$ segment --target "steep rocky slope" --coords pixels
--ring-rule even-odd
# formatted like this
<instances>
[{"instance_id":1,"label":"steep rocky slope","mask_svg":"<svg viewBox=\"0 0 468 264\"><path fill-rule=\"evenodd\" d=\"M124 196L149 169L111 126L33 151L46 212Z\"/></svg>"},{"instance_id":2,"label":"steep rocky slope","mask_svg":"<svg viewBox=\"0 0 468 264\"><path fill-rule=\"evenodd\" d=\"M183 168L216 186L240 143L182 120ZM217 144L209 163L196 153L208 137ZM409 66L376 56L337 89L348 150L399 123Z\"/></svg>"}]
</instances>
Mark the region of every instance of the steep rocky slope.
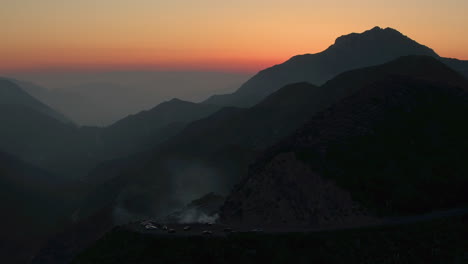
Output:
<instances>
[{"instance_id":1,"label":"steep rocky slope","mask_svg":"<svg viewBox=\"0 0 468 264\"><path fill-rule=\"evenodd\" d=\"M366 221L361 217L367 215L412 214L439 208L463 206L468 204L464 191L468 186L468 168L466 164L468 141L465 136L468 130L465 120L468 113L467 93L468 85L466 80L434 59L426 57L408 57L389 64L391 69L399 64L418 66L418 71L426 75L402 76L397 74L384 76L374 79L383 67L375 67L358 71L370 74L368 79L375 80L362 86L356 93L313 117L309 122L290 137L270 148L250 167L249 176L231 193L222 209L223 221L244 224L285 225L320 225L347 224L357 221ZM343 81L350 72L334 79Z\"/></svg>"}]
</instances>

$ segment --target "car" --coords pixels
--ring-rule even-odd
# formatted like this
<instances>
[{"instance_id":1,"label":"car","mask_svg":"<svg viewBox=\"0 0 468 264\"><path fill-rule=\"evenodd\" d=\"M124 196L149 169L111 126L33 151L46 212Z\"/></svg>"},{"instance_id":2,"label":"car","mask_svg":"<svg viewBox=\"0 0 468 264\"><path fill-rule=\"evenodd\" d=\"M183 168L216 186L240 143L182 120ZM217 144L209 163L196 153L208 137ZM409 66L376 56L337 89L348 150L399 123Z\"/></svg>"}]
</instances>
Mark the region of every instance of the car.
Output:
<instances>
[{"instance_id":1,"label":"car","mask_svg":"<svg viewBox=\"0 0 468 264\"><path fill-rule=\"evenodd\" d=\"M212 231L206 230L205 230L201 233L204 235L212 235L213 234Z\"/></svg>"},{"instance_id":2,"label":"car","mask_svg":"<svg viewBox=\"0 0 468 264\"><path fill-rule=\"evenodd\" d=\"M169 228L168 233L175 233L176 232L175 229L170 229Z\"/></svg>"},{"instance_id":3,"label":"car","mask_svg":"<svg viewBox=\"0 0 468 264\"><path fill-rule=\"evenodd\" d=\"M188 231L192 228L190 226L186 226L182 229L185 231Z\"/></svg>"},{"instance_id":4,"label":"car","mask_svg":"<svg viewBox=\"0 0 468 264\"><path fill-rule=\"evenodd\" d=\"M151 224L147 224L145 227L146 230L154 230L159 229L157 227Z\"/></svg>"}]
</instances>

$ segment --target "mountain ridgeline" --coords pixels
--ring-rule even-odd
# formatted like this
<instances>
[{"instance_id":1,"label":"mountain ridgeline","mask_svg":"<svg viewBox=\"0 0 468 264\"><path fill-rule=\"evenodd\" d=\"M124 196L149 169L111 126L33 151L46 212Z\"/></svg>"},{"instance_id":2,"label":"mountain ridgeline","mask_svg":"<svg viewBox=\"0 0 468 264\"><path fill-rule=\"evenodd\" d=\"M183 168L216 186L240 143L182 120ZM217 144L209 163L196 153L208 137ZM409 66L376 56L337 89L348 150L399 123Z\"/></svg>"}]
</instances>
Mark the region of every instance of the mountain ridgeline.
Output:
<instances>
[{"instance_id":1,"label":"mountain ridgeline","mask_svg":"<svg viewBox=\"0 0 468 264\"><path fill-rule=\"evenodd\" d=\"M359 34L354 33L337 38L334 44L324 51L316 54L308 54L295 56L283 63L261 71L245 83L235 92L231 94L212 96L204 102L211 104L245 107L254 105L273 92L285 85L298 82L308 82L319 86L341 73L350 70L386 63L401 56L412 55L423 55L437 58L456 70L468 76L468 62L451 59L442 58L431 49L411 39L394 29L377 27Z\"/></svg>"},{"instance_id":2,"label":"mountain ridgeline","mask_svg":"<svg viewBox=\"0 0 468 264\"><path fill-rule=\"evenodd\" d=\"M102 143L107 152L107 157L118 157L125 156L132 153L137 153L147 149L148 150L176 134L185 127L188 123L208 116L220 109L219 106L204 104L198 104L177 99L162 103L152 109L129 116L103 129L100 136Z\"/></svg>"},{"instance_id":3,"label":"mountain ridgeline","mask_svg":"<svg viewBox=\"0 0 468 264\"><path fill-rule=\"evenodd\" d=\"M246 109L229 107L190 124L178 134L147 153L130 157L115 164L110 163L95 174L106 178L96 187L83 206L83 218L112 211L113 221L104 226L126 222L143 217L163 217L174 208L215 189L229 195L220 210L222 223L234 226L296 228L328 228L373 224L389 216L418 214L446 208L466 207L468 202L464 193L468 185L468 168L465 161L468 156L467 126L464 121L468 111L467 97L468 81L459 73L432 56L405 56L384 64L345 72L319 86L302 82L284 86L254 106Z\"/></svg>"},{"instance_id":4,"label":"mountain ridgeline","mask_svg":"<svg viewBox=\"0 0 468 264\"><path fill-rule=\"evenodd\" d=\"M2 209L13 212L3 226L31 230L33 244L28 242L28 237L6 230L7 236L0 243L14 245L18 256L32 254L45 238L68 223L68 228L54 237L40 253L35 263L63 263L115 225L143 218L166 217L180 218L184 211L174 211L207 193L216 192L215 201L207 210L213 216L220 203L220 221L231 225L317 228L369 223L389 216L417 214L439 209L468 206L465 191L468 187L468 146L466 117L468 113L468 62L440 57L433 50L414 41L393 29L377 27L359 34L355 33L340 37L326 50L320 53L295 56L284 63L261 71L232 94L213 96L201 104L174 99L137 114L128 116L106 127L79 127L59 113L28 94L20 81L0 80L0 179L4 187ZM28 83L30 93L35 88Z\"/></svg>"},{"instance_id":5,"label":"mountain ridgeline","mask_svg":"<svg viewBox=\"0 0 468 264\"><path fill-rule=\"evenodd\" d=\"M0 106L0 121L5 128L0 131L0 149L17 156L26 161L42 168L69 178L82 178L101 161L123 157L150 149L180 131L187 123L205 117L218 110L221 107L187 102L176 99L163 103L149 110L125 118L107 127L102 128L94 127L78 127L48 107L25 92L14 82L7 80L0 80L1 99Z\"/></svg>"},{"instance_id":6,"label":"mountain ridgeline","mask_svg":"<svg viewBox=\"0 0 468 264\"><path fill-rule=\"evenodd\" d=\"M142 71L127 71L123 70L100 72L74 70L63 72L52 72L20 73L13 75L16 83L33 96L71 119L77 124L85 126L108 126L128 115L137 113L144 110L150 109L156 105L175 97L187 101L194 101L198 102L215 93L222 93L235 90L247 79L251 77L250 73L210 72L202 71L160 71L156 70Z\"/></svg>"},{"instance_id":7,"label":"mountain ridgeline","mask_svg":"<svg viewBox=\"0 0 468 264\"><path fill-rule=\"evenodd\" d=\"M466 80L462 76L439 61L430 57L409 56L401 58L383 65L346 72L329 81L320 87L304 83L288 85L274 93L255 106L248 109L227 108L211 116L192 123L177 135L155 148L151 154L139 155L130 158L118 164L128 164L123 169L115 170L115 165L109 164L108 168L100 169L98 175L107 179L99 185L86 204L95 206L99 204L103 208L114 204L119 211L125 211L128 216L140 217L144 215L161 216L168 212L169 208L182 204L215 188L225 194L234 184L245 181L249 166L263 149L268 148L306 124L316 115L334 105L370 86L380 83L386 86L400 85L395 80L409 80L405 87L413 85L419 90L426 82L439 87L466 87ZM459 117L465 113L461 105L458 101L459 112L454 111L453 116ZM390 92L374 99L382 101L381 97L392 96ZM395 122L395 128L404 131L404 127ZM352 113L356 109L348 105L348 111ZM260 185L255 187L260 193L263 187ZM416 117L426 120L423 115ZM349 197L349 205L354 204Z\"/></svg>"},{"instance_id":8,"label":"mountain ridgeline","mask_svg":"<svg viewBox=\"0 0 468 264\"><path fill-rule=\"evenodd\" d=\"M324 226L368 221L370 217L390 215L411 215L438 209L468 206L468 199L464 193L468 185L468 168L466 164L468 141L465 136L468 130L465 120L468 113L468 80L435 59L428 57L406 57L384 65L345 73L327 83L330 87L337 84L351 87L359 83L360 88L349 96L316 115L294 134L266 150L250 168L249 174L231 194L222 209L224 221L254 225ZM400 73L414 68L414 73L406 76ZM365 83L360 76L367 76Z\"/></svg>"},{"instance_id":9,"label":"mountain ridgeline","mask_svg":"<svg viewBox=\"0 0 468 264\"><path fill-rule=\"evenodd\" d=\"M57 112L25 93L23 89L32 94L42 94L41 88L26 82L2 80L0 90L4 92L1 105L4 109L1 115L7 128L0 137L0 149L13 154L35 165L59 174L76 178L83 178L95 167L104 161L126 157L140 152L149 151L181 131L190 123L213 114L223 106L250 107L260 102L279 89L289 84L300 82L321 85L344 71L385 63L404 55L423 55L437 58L459 72L467 73L468 63L463 61L441 58L433 50L414 41L393 29L376 27L360 34L354 33L340 37L326 50L320 53L295 56L284 63L262 71L247 82L233 94L219 97L215 96L204 102L198 104L174 100L159 105L151 109L122 119L109 126L103 128L91 127L77 127ZM265 105L256 107L255 114L243 121L235 117L230 125L219 124L218 129L220 134L224 133L226 142L219 145L229 144L234 145L246 139L250 140L249 144L257 145L260 149L287 134L288 126L284 126L285 132L275 131L271 138L262 139L255 135L249 135L252 131L271 129L271 124L266 125L267 121L257 123L256 119L262 119L260 111ZM212 137L201 136L192 144L205 145L206 141L216 142L218 136L216 132ZM192 139L186 133L171 142L184 144ZM240 109L230 108L221 110L220 115L227 115L231 111L243 111ZM313 103L318 109L323 102L319 94ZM288 117L300 119L308 114L299 113ZM189 129L195 129L202 124L194 123ZM247 129L249 123L260 128ZM290 110L285 107L286 111L295 111L294 106ZM18 119L11 114L18 112ZM237 132L244 136L236 136ZM210 127L212 121L207 121Z\"/></svg>"}]
</instances>

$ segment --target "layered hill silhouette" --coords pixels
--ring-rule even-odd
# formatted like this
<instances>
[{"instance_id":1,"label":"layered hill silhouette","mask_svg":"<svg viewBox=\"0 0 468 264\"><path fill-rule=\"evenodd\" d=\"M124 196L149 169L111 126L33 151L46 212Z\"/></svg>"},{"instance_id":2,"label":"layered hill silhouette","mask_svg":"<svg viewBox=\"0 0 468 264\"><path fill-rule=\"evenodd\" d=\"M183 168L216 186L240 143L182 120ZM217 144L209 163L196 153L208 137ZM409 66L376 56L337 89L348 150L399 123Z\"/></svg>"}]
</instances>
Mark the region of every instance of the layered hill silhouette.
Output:
<instances>
[{"instance_id":1,"label":"layered hill silhouette","mask_svg":"<svg viewBox=\"0 0 468 264\"><path fill-rule=\"evenodd\" d=\"M125 159L121 159L102 164L90 174L89 181L94 181L100 183L85 207L94 207L98 204L105 206L116 203L117 199L125 201L122 206L134 215L157 214L163 214L178 206L182 205L214 189L221 192L226 193L232 185L238 182L241 175L245 175L247 166L257 151L273 143L292 132L306 122L315 108L310 106L310 100L316 92L317 87L306 83L299 83L284 88L271 95L260 104L249 109L231 108L224 108L210 116L193 122L176 135L160 145L151 151L135 155ZM277 103L289 97L291 102ZM158 191L151 189L156 187Z\"/></svg>"},{"instance_id":2,"label":"layered hill silhouette","mask_svg":"<svg viewBox=\"0 0 468 264\"><path fill-rule=\"evenodd\" d=\"M5 263L27 263L46 240L48 236L61 229L76 206L76 201L73 193L80 188L80 184L50 174L43 170L28 164L4 152L0 152L0 209L3 216L0 220L0 230L1 234L0 243L0 256Z\"/></svg>"},{"instance_id":3,"label":"layered hill silhouette","mask_svg":"<svg viewBox=\"0 0 468 264\"><path fill-rule=\"evenodd\" d=\"M295 56L283 63L264 70L260 72L245 83L235 92L231 94L211 96L205 103L241 107L251 106L257 103L270 94L287 84L299 82L307 82L317 85L321 85L341 73L349 70L386 63L401 56L412 55L422 55L431 56L439 59L454 69L468 76L468 62L451 59L442 58L431 49L411 39L394 29L377 27L359 34L354 33L337 38L334 44L324 51L316 54L308 54Z\"/></svg>"},{"instance_id":4,"label":"layered hill silhouette","mask_svg":"<svg viewBox=\"0 0 468 264\"><path fill-rule=\"evenodd\" d=\"M193 103L176 99L169 100L171 101L164 102L147 111L143 111L137 114L128 116L109 126L104 128L100 133L100 137L103 145L108 154L107 158L114 158L151 149L176 134L185 127L188 123L208 116L220 109L220 106Z\"/></svg>"},{"instance_id":5,"label":"layered hill silhouette","mask_svg":"<svg viewBox=\"0 0 468 264\"><path fill-rule=\"evenodd\" d=\"M382 215L411 213L459 205L461 190L466 187L466 169L462 163L467 141L460 136L467 132L462 119L466 114L466 80L460 73L466 74L466 62L439 57L435 52L392 29L375 28L360 34L352 34L338 38L335 44L322 53L296 56L287 62L262 71L233 94L213 97L201 104L172 100L147 111L125 118L106 128L87 127L74 130L81 139L79 155L70 160L90 161L82 172L99 163L86 179L93 187L76 215L78 228L71 228L70 234L85 244L112 226L140 218L164 216L204 194L214 191L223 195L231 193L222 211L224 221L234 223L265 223L273 225L325 225L350 221L362 221ZM80 230L96 231L85 238L79 238ZM437 191L437 185L449 196L429 195ZM67 240L64 232L51 248ZM100 224L94 230L91 219L97 219ZM441 171L447 171L448 180L441 178ZM408 189L399 189L400 184ZM389 201L388 195L396 198ZM441 156L450 157L442 161ZM413 202L403 203L414 198Z\"/></svg>"},{"instance_id":6,"label":"layered hill silhouette","mask_svg":"<svg viewBox=\"0 0 468 264\"><path fill-rule=\"evenodd\" d=\"M59 111L79 125L88 126L108 126L128 115L153 108L154 106L174 97L184 100L198 102L215 93L223 93L234 90L249 78L252 74L244 73L212 72L200 71L123 71L94 72L90 71L70 71L59 73L48 72L15 74L16 82L27 92L44 103Z\"/></svg>"},{"instance_id":7,"label":"layered hill silhouette","mask_svg":"<svg viewBox=\"0 0 468 264\"><path fill-rule=\"evenodd\" d=\"M410 215L443 208L463 207L468 204L464 191L468 186L468 168L466 164L468 141L465 136L468 131L468 127L464 121L468 112L468 81L459 74L434 58L428 57L405 57L384 65L344 73L323 86L359 87L353 94L314 116L307 124L292 135L264 152L250 168L249 174L231 194L222 208L223 220L230 223L278 226L305 226L314 227L357 222L384 215Z\"/></svg>"},{"instance_id":8,"label":"layered hill silhouette","mask_svg":"<svg viewBox=\"0 0 468 264\"><path fill-rule=\"evenodd\" d=\"M342 224L348 221L367 221L383 214L399 214L424 211L458 205L461 187L466 183L462 163L466 141L462 136L465 130L461 129L458 134L451 134L456 126L462 126L462 118L466 113L465 90L467 79L431 56L408 56L380 65L346 72L327 82L320 87L303 82L285 86L249 109L226 107L207 117L193 122L175 136L150 151L103 164L89 175L98 183L81 208L79 218L86 219L95 215L106 215L107 226L147 217L163 216L197 197L214 190L223 194L231 193L222 210L222 220L229 223L272 225L322 225ZM451 184L431 174L422 188L416 187L424 172L433 170L423 162L425 152L442 150L453 161L444 163L432 152L430 162L444 170L453 165L453 170L462 174L450 175ZM323 146L339 146L342 141L344 149L337 148L335 156L322 157L309 150L321 152ZM385 168L385 159L401 162L394 165L389 164L387 174L382 177L383 185L373 179L372 175L382 173L375 168ZM385 190L393 173L399 174L392 186L408 184L409 191ZM370 188L376 188L367 193L345 181L352 178L360 179L351 183L359 183L368 180ZM391 139L396 135L411 135L418 138L420 132L424 132L414 147L410 148L413 138ZM401 205L403 198L411 199L417 197L433 197L441 202L429 199L423 201L416 199L406 207ZM453 193L453 197L427 195L435 191L434 186L441 186L447 194ZM322 163L341 173L336 175L322 174ZM355 144L354 132L374 141ZM372 130L389 132L373 139ZM397 200L385 205L386 195L395 196ZM346 162L346 157L357 159L354 168ZM323 145L309 147L308 141L318 140ZM405 171L405 167L414 170L413 163L422 170ZM451 142L457 142L458 147L452 148ZM405 165L405 154L411 158ZM321 133L309 133L311 128ZM355 197L356 193L362 193L363 197ZM435 133L426 132L434 127ZM415 173L415 177L409 177L408 173ZM359 171L360 166L364 168L360 176ZM348 173L355 177L345 177ZM316 203L323 207L315 208Z\"/></svg>"},{"instance_id":9,"label":"layered hill silhouette","mask_svg":"<svg viewBox=\"0 0 468 264\"><path fill-rule=\"evenodd\" d=\"M0 122L3 128L0 132L0 149L18 156L34 165L30 165L7 154L0 152L0 176L2 199L0 207L7 217L1 218L2 236L0 240L0 255L6 263L27 263L51 235L69 225L72 214L78 207L78 202L88 190L86 185L78 181L70 181L70 179L79 179L99 163L105 160L128 155L154 147L179 131L189 122L206 116L218 109L219 107L173 100L162 104L148 111L125 118L113 125L105 128L77 127L70 123L65 123L39 110L46 109L45 105L37 103L42 108L38 110L20 103L0 105ZM78 229L80 234L89 234L92 238L97 234L94 229L88 227L91 223L97 227L104 228L113 226L104 221L104 225L97 225L97 221L104 219L99 215L89 218L84 230ZM26 94L27 102L38 102ZM10 102L23 102L11 100L2 96L3 100ZM73 245L76 241L73 236L68 238ZM59 176L52 176L48 171L56 172ZM12 85L21 96L25 94ZM76 231L75 225L66 230ZM112 218L112 214L106 216Z\"/></svg>"},{"instance_id":10,"label":"layered hill silhouette","mask_svg":"<svg viewBox=\"0 0 468 264\"><path fill-rule=\"evenodd\" d=\"M3 127L0 133L0 148L9 153L13 154L30 163L43 168L59 171L63 168L75 163L74 159L79 157L79 147L84 152L88 141L79 134L79 130L73 125L66 124L54 118L33 109L20 106L6 105L0 105L0 121Z\"/></svg>"},{"instance_id":11,"label":"layered hill silhouette","mask_svg":"<svg viewBox=\"0 0 468 264\"><path fill-rule=\"evenodd\" d=\"M219 105L232 105L209 100L202 104L197 104L175 100L149 110L125 118L105 128L87 127L79 128L70 123L63 125L48 118L64 121L60 114L25 93L12 81L2 80L6 95L4 110L2 115L8 128L5 137L0 137L0 146L8 152L18 156L34 164L61 174L71 173L75 177L81 177L100 162L111 159L120 158L140 152L149 151L154 147L177 134L189 123L209 115L219 109ZM248 106L255 104L283 86L295 82L322 83L339 73L348 69L381 63L406 54L422 54L435 57L462 71L466 70L466 62L441 58L430 49L417 43L393 29L382 29L377 27L361 34L351 34L338 38L335 44L322 53L296 56L287 62L263 71L251 79L239 91L225 98L242 98L233 105ZM209 120L191 125L192 132L171 140L171 145L183 145L190 141L195 141L193 150L197 149L196 144L203 149L209 149L208 144L213 147L237 144L236 140L249 142L241 144L262 148L287 134L290 129L287 125L273 136L265 139L261 136L249 134L262 129L267 130L275 126L267 123L275 120L257 122L256 119L263 119L262 112L265 104L252 111L252 117L242 118L232 117L232 121L222 121L219 125ZM228 120L224 117L242 109L225 109L210 118ZM218 126L218 131L211 136L203 136L205 132L204 124L209 127ZM23 119L19 119L7 114L9 111L18 112ZM223 133L224 141L219 144L215 142ZM313 102L318 108L322 103L322 98ZM249 122L254 127L251 131L239 127L248 127ZM302 118L300 114L289 117L298 120ZM27 85L30 90L41 89L31 85ZM284 111L297 111L283 107ZM39 133L32 133L37 126ZM10 107L10 101L18 103ZM244 134L240 138L237 133Z\"/></svg>"},{"instance_id":12,"label":"layered hill silhouette","mask_svg":"<svg viewBox=\"0 0 468 264\"><path fill-rule=\"evenodd\" d=\"M7 79L0 78L0 105L4 106L4 105L27 108L36 111L53 118L61 122L66 123L71 123L70 120L60 113L54 110L45 104L35 98L28 93L24 91L21 87L14 82Z\"/></svg>"},{"instance_id":13,"label":"layered hill silhouette","mask_svg":"<svg viewBox=\"0 0 468 264\"><path fill-rule=\"evenodd\" d=\"M319 87L304 83L293 84L284 87L255 106L248 109L225 108L209 117L193 122L178 134L150 152L102 165L96 172L92 173L92 177L104 177L87 203L96 207L99 203L103 207L118 203L120 208L128 211L129 215L156 215L164 212L180 203L184 196L201 195L208 190L226 191L241 180L242 176L247 174L248 165L262 149L272 145L292 133L303 125L315 114L353 94L371 84L396 76L457 86L466 82L463 77L431 57L407 57L384 65L347 72Z\"/></svg>"},{"instance_id":14,"label":"layered hill silhouette","mask_svg":"<svg viewBox=\"0 0 468 264\"><path fill-rule=\"evenodd\" d=\"M110 222L99 225L106 227L143 217L154 216L163 216L199 197L214 190L223 193L228 193L229 189L240 180L241 176L246 174L248 165L259 150L287 135L306 122L310 113L307 109L317 87L304 83L288 86L267 98L263 103L250 109L224 108L208 117L193 122L177 135L150 151L124 158L103 163L92 172L87 180L98 184L90 194L81 208L79 216L85 224L90 217L101 214L101 219L106 219ZM289 97L289 102L282 100Z\"/></svg>"},{"instance_id":15,"label":"layered hill silhouette","mask_svg":"<svg viewBox=\"0 0 468 264\"><path fill-rule=\"evenodd\" d=\"M30 163L68 178L79 178L85 175L101 161L123 157L150 149L174 135L190 122L207 116L219 109L219 106L192 103L175 99L161 104L152 109L129 116L107 127L102 128L94 127L78 127L66 119L60 114L22 90L19 86L12 81L1 79L0 84L0 92L2 96L0 103L0 122L4 128L0 132L0 149L17 156Z\"/></svg>"},{"instance_id":16,"label":"layered hill silhouette","mask_svg":"<svg viewBox=\"0 0 468 264\"><path fill-rule=\"evenodd\" d=\"M62 115L28 94L19 86L13 81L2 79L0 82L0 91L2 94L0 105L0 122L2 125L2 130L0 130L0 149L16 156L27 162L39 167L60 173L64 169L74 170L78 168L73 165L81 158L79 153L87 152L88 142L92 142L85 135L80 132L80 129Z\"/></svg>"}]
</instances>

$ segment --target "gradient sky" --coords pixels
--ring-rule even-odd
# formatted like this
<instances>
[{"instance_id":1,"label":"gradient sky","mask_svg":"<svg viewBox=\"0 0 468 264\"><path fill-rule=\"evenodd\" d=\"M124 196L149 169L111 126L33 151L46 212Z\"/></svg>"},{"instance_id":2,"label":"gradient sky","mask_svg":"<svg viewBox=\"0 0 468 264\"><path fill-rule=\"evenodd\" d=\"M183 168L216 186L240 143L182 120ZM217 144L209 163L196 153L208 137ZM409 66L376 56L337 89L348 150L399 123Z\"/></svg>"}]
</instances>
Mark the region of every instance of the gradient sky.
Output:
<instances>
[{"instance_id":1,"label":"gradient sky","mask_svg":"<svg viewBox=\"0 0 468 264\"><path fill-rule=\"evenodd\" d=\"M361 32L375 26L392 27L415 40L432 48L442 56L468 59L468 0L364 0L358 1L318 0L237 0L232 2L215 0L1 0L0 19L0 35L2 39L0 46L0 73L32 71L73 70L126 70L130 69L243 71L252 72L281 62L296 54L320 52L333 43L336 37L352 32Z\"/></svg>"}]
</instances>

